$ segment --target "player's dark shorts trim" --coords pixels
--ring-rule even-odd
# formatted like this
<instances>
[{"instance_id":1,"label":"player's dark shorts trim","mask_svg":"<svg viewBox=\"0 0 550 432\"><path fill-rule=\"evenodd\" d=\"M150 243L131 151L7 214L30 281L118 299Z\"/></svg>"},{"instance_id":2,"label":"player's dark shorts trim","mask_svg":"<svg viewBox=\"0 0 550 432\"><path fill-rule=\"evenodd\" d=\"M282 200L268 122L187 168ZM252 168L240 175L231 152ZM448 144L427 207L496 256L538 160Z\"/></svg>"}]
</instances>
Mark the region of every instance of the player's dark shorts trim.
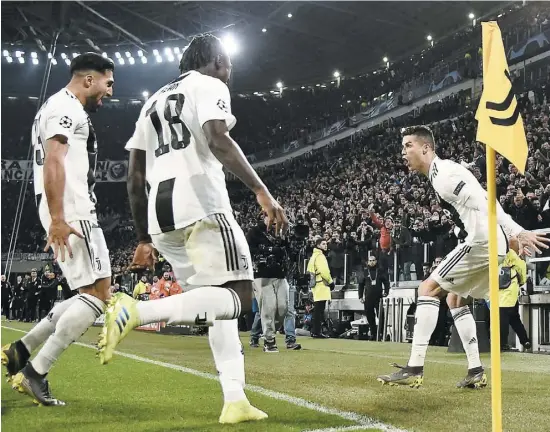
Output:
<instances>
[{"instance_id":1,"label":"player's dark shorts trim","mask_svg":"<svg viewBox=\"0 0 550 432\"><path fill-rule=\"evenodd\" d=\"M225 252L226 262L226 266L228 271L232 271L239 270L239 257L238 257L235 239L233 231L229 222L224 214L214 214L215 217L219 225Z\"/></svg>"},{"instance_id":2,"label":"player's dark shorts trim","mask_svg":"<svg viewBox=\"0 0 550 432\"><path fill-rule=\"evenodd\" d=\"M464 245L458 253L450 258L450 260L443 266L439 272L439 277L443 278L452 270L465 255L471 251L471 246L465 245Z\"/></svg>"},{"instance_id":3,"label":"player's dark shorts trim","mask_svg":"<svg viewBox=\"0 0 550 432\"><path fill-rule=\"evenodd\" d=\"M176 178L170 178L159 183L155 203L155 208L157 220L162 233L173 231L175 228L175 221L173 205L173 192Z\"/></svg>"}]
</instances>

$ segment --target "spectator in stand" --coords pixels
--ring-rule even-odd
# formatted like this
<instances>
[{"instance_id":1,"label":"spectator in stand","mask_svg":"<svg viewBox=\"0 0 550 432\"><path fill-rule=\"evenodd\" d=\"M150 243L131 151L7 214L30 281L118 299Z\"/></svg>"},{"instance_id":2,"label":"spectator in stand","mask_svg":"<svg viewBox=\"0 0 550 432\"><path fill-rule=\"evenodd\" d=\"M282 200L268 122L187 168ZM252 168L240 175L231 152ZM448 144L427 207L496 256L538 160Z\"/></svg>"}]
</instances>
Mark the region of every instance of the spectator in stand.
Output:
<instances>
[{"instance_id":1,"label":"spectator in stand","mask_svg":"<svg viewBox=\"0 0 550 432\"><path fill-rule=\"evenodd\" d=\"M133 290L133 295L132 293L133 298L140 300L143 300L143 296L148 293L147 286L148 278L146 274L143 274L138 282L135 286Z\"/></svg>"},{"instance_id":2,"label":"spectator in stand","mask_svg":"<svg viewBox=\"0 0 550 432\"><path fill-rule=\"evenodd\" d=\"M13 299L14 292L12 287L10 283L6 279L6 277L3 273L1 276L1 302L2 314L7 318L5 319L10 320L10 305Z\"/></svg>"}]
</instances>

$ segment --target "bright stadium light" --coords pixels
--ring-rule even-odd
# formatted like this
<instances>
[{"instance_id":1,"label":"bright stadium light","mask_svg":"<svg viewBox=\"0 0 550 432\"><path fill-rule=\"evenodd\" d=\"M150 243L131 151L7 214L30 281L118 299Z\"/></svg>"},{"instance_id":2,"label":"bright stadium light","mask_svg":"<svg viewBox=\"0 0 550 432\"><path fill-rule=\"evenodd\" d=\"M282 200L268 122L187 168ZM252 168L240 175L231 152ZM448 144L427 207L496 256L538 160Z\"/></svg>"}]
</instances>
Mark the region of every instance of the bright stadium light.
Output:
<instances>
[{"instance_id":1,"label":"bright stadium light","mask_svg":"<svg viewBox=\"0 0 550 432\"><path fill-rule=\"evenodd\" d=\"M103 52L102 55L103 58L107 58L108 56L106 52Z\"/></svg>"},{"instance_id":2,"label":"bright stadium light","mask_svg":"<svg viewBox=\"0 0 550 432\"><path fill-rule=\"evenodd\" d=\"M67 56L64 52L63 54L62 52L61 57L63 60L67 59Z\"/></svg>"},{"instance_id":3,"label":"bright stadium light","mask_svg":"<svg viewBox=\"0 0 550 432\"><path fill-rule=\"evenodd\" d=\"M164 49L164 53L167 55L171 55L172 53L172 52L171 48L168 47Z\"/></svg>"},{"instance_id":4,"label":"bright stadium light","mask_svg":"<svg viewBox=\"0 0 550 432\"><path fill-rule=\"evenodd\" d=\"M139 56L137 57L141 57L143 56L143 52L142 50L138 50L137 55Z\"/></svg>"},{"instance_id":5,"label":"bright stadium light","mask_svg":"<svg viewBox=\"0 0 550 432\"><path fill-rule=\"evenodd\" d=\"M153 50L153 55L155 56L159 56L159 51L156 49Z\"/></svg>"},{"instance_id":6,"label":"bright stadium light","mask_svg":"<svg viewBox=\"0 0 550 432\"><path fill-rule=\"evenodd\" d=\"M125 63L124 59L121 57L118 59L120 65L124 65Z\"/></svg>"},{"instance_id":7,"label":"bright stadium light","mask_svg":"<svg viewBox=\"0 0 550 432\"><path fill-rule=\"evenodd\" d=\"M75 58L80 54L77 53L72 53L72 57Z\"/></svg>"},{"instance_id":8,"label":"bright stadium light","mask_svg":"<svg viewBox=\"0 0 550 432\"><path fill-rule=\"evenodd\" d=\"M427 35L427 39L428 41L432 41L432 39L433 39L431 35Z\"/></svg>"},{"instance_id":9,"label":"bright stadium light","mask_svg":"<svg viewBox=\"0 0 550 432\"><path fill-rule=\"evenodd\" d=\"M388 57L383 57L383 62L386 63L388 62Z\"/></svg>"},{"instance_id":10,"label":"bright stadium light","mask_svg":"<svg viewBox=\"0 0 550 432\"><path fill-rule=\"evenodd\" d=\"M134 65L135 63L135 61L133 57L130 57L128 60L130 64L130 65Z\"/></svg>"},{"instance_id":11,"label":"bright stadium light","mask_svg":"<svg viewBox=\"0 0 550 432\"><path fill-rule=\"evenodd\" d=\"M289 19L292 18L293 14L292 16L292 13L288 13L287 16Z\"/></svg>"},{"instance_id":12,"label":"bright stadium light","mask_svg":"<svg viewBox=\"0 0 550 432\"><path fill-rule=\"evenodd\" d=\"M19 63L24 64L25 62L24 58L22 57L18 57Z\"/></svg>"},{"instance_id":13,"label":"bright stadium light","mask_svg":"<svg viewBox=\"0 0 550 432\"><path fill-rule=\"evenodd\" d=\"M305 89L305 86L301 86L301 89Z\"/></svg>"},{"instance_id":14,"label":"bright stadium light","mask_svg":"<svg viewBox=\"0 0 550 432\"><path fill-rule=\"evenodd\" d=\"M149 97L149 93L148 91L144 91L143 90L142 95L144 98L148 98Z\"/></svg>"},{"instance_id":15,"label":"bright stadium light","mask_svg":"<svg viewBox=\"0 0 550 432\"><path fill-rule=\"evenodd\" d=\"M227 34L222 38L222 42L227 51L228 54L232 55L237 53L238 51L238 45L234 38L232 34Z\"/></svg>"},{"instance_id":16,"label":"bright stadium light","mask_svg":"<svg viewBox=\"0 0 550 432\"><path fill-rule=\"evenodd\" d=\"M147 58L143 56L141 58L141 62L144 64L148 63L147 62Z\"/></svg>"},{"instance_id":17,"label":"bright stadium light","mask_svg":"<svg viewBox=\"0 0 550 432\"><path fill-rule=\"evenodd\" d=\"M122 57L120 53L121 52L115 52L115 57L118 59Z\"/></svg>"},{"instance_id":18,"label":"bright stadium light","mask_svg":"<svg viewBox=\"0 0 550 432\"><path fill-rule=\"evenodd\" d=\"M65 60L65 63L69 66L70 66L71 62L67 57Z\"/></svg>"},{"instance_id":19,"label":"bright stadium light","mask_svg":"<svg viewBox=\"0 0 550 432\"><path fill-rule=\"evenodd\" d=\"M54 58L52 58L51 61L52 65L57 65L57 60Z\"/></svg>"},{"instance_id":20,"label":"bright stadium light","mask_svg":"<svg viewBox=\"0 0 550 432\"><path fill-rule=\"evenodd\" d=\"M34 65L38 65L39 63L38 59L37 58L33 58L32 61L32 62Z\"/></svg>"},{"instance_id":21,"label":"bright stadium light","mask_svg":"<svg viewBox=\"0 0 550 432\"><path fill-rule=\"evenodd\" d=\"M16 51L15 54L16 57L19 58L22 56L23 52L19 51Z\"/></svg>"},{"instance_id":22,"label":"bright stadium light","mask_svg":"<svg viewBox=\"0 0 550 432\"><path fill-rule=\"evenodd\" d=\"M283 86L282 81L281 83L280 81L276 83L276 87L279 89L281 89Z\"/></svg>"},{"instance_id":23,"label":"bright stadium light","mask_svg":"<svg viewBox=\"0 0 550 432\"><path fill-rule=\"evenodd\" d=\"M48 53L47 56L49 59L52 59L53 57L52 53Z\"/></svg>"},{"instance_id":24,"label":"bright stadium light","mask_svg":"<svg viewBox=\"0 0 550 432\"><path fill-rule=\"evenodd\" d=\"M7 58L6 56L6 59L8 63L12 63L13 61L12 57L8 56Z\"/></svg>"},{"instance_id":25,"label":"bright stadium light","mask_svg":"<svg viewBox=\"0 0 550 432\"><path fill-rule=\"evenodd\" d=\"M35 52L31 52L31 58L33 59L37 59L37 53Z\"/></svg>"},{"instance_id":26,"label":"bright stadium light","mask_svg":"<svg viewBox=\"0 0 550 432\"><path fill-rule=\"evenodd\" d=\"M131 53L127 51L128 52L125 52L126 57L129 58L131 57Z\"/></svg>"},{"instance_id":27,"label":"bright stadium light","mask_svg":"<svg viewBox=\"0 0 550 432\"><path fill-rule=\"evenodd\" d=\"M180 52L180 48L179 47L175 47L174 49L174 53L177 54L181 53Z\"/></svg>"},{"instance_id":28,"label":"bright stadium light","mask_svg":"<svg viewBox=\"0 0 550 432\"><path fill-rule=\"evenodd\" d=\"M262 28L262 32L265 33L267 32L267 29L266 28Z\"/></svg>"},{"instance_id":29,"label":"bright stadium light","mask_svg":"<svg viewBox=\"0 0 550 432\"><path fill-rule=\"evenodd\" d=\"M3 56L5 57L9 57L9 52L7 50L3 50Z\"/></svg>"},{"instance_id":30,"label":"bright stadium light","mask_svg":"<svg viewBox=\"0 0 550 432\"><path fill-rule=\"evenodd\" d=\"M473 20L475 17L474 13L469 13L468 18L469 16L469 19Z\"/></svg>"},{"instance_id":31,"label":"bright stadium light","mask_svg":"<svg viewBox=\"0 0 550 432\"><path fill-rule=\"evenodd\" d=\"M172 56L171 54L167 56L167 59L169 62L173 62L174 60L173 54Z\"/></svg>"},{"instance_id":32,"label":"bright stadium light","mask_svg":"<svg viewBox=\"0 0 550 432\"><path fill-rule=\"evenodd\" d=\"M162 63L162 61L163 61L161 56L156 56L156 62L158 63Z\"/></svg>"},{"instance_id":33,"label":"bright stadium light","mask_svg":"<svg viewBox=\"0 0 550 432\"><path fill-rule=\"evenodd\" d=\"M339 78L340 76L340 75L339 71L335 71L333 74L333 75L335 78Z\"/></svg>"}]
</instances>

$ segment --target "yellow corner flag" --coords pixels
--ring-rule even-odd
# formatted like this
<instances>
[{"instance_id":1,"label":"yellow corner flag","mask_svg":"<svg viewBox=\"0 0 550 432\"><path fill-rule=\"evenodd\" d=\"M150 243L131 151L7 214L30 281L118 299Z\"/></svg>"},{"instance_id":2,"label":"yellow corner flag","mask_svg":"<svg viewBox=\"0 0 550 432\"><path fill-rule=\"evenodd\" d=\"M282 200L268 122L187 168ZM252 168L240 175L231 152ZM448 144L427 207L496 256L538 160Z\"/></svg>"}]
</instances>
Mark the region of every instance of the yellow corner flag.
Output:
<instances>
[{"instance_id":1,"label":"yellow corner flag","mask_svg":"<svg viewBox=\"0 0 550 432\"><path fill-rule=\"evenodd\" d=\"M482 22L483 59L483 92L476 115L478 122L477 140L486 144L505 157L516 166L519 171L524 174L527 159L528 149L523 123L520 112L513 90L502 39L500 28L496 22Z\"/></svg>"},{"instance_id":2,"label":"yellow corner flag","mask_svg":"<svg viewBox=\"0 0 550 432\"><path fill-rule=\"evenodd\" d=\"M500 347L500 332L498 270L498 249L497 238L495 150L506 157L523 174L525 170L528 149L522 120L513 90L500 30L497 22L483 22L482 27L483 57L483 92L476 115L478 122L477 140L486 144L488 216L489 220L489 256L491 347L492 432L502 432L502 390Z\"/></svg>"}]
</instances>

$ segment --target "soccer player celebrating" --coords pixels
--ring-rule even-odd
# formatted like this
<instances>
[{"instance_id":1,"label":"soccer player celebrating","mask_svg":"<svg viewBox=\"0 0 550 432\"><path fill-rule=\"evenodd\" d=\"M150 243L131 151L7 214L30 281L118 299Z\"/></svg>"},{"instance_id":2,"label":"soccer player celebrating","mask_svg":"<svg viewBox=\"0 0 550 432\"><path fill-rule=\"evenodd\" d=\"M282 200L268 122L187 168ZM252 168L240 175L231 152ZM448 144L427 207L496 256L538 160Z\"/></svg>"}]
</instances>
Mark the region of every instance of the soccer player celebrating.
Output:
<instances>
[{"instance_id":1,"label":"soccer player celebrating","mask_svg":"<svg viewBox=\"0 0 550 432\"><path fill-rule=\"evenodd\" d=\"M32 397L35 402L44 405L66 405L51 395L46 375L55 361L67 347L81 336L103 312L110 293L111 270L109 256L103 233L98 224L96 212L96 200L94 192L97 145L95 132L87 113L96 111L102 104L102 97L112 97L114 62L95 53L85 53L73 59L70 66L72 77L68 85L48 99L41 108L35 118L32 131L32 142L34 149L34 185L40 220L48 236L45 251L52 249L62 271L72 289L79 290L79 294L54 306L47 316L20 340L2 348L2 363L6 366L13 388ZM30 354L44 342L44 346L29 363Z\"/></svg>"},{"instance_id":2,"label":"soccer player celebrating","mask_svg":"<svg viewBox=\"0 0 550 432\"><path fill-rule=\"evenodd\" d=\"M267 414L251 406L244 392L245 377L243 352L239 337L237 319L241 313L251 311L253 294L253 273L249 248L242 230L234 218L225 182L224 167L241 179L255 194L258 202L269 217L268 227L275 221L277 233L285 230L288 222L283 209L272 196L228 132L237 122L231 112L230 97L227 85L232 67L230 58L218 38L207 34L195 38L184 53L180 63L180 76L156 92L143 107L133 135L126 147L130 152L128 188L134 223L140 243L134 255L134 267L151 267L154 261L152 244L171 264L178 282L196 287L184 293L149 302L137 302L126 295L114 297L107 310L104 330L99 346L100 362L105 363L111 359L115 347L133 328L148 323L163 321L170 323L210 325L209 340L222 388L225 402L219 421L225 424L266 418ZM150 187L149 197L146 193L146 182Z\"/></svg>"},{"instance_id":3,"label":"soccer player celebrating","mask_svg":"<svg viewBox=\"0 0 550 432\"><path fill-rule=\"evenodd\" d=\"M468 375L456 386L461 387L478 388L486 386L487 378L480 361L474 319L465 301L466 297L481 298L487 297L489 284L488 212L487 193L468 169L450 160L442 160L435 154L435 142L431 130L425 126L414 126L403 129L402 154L411 169L427 176L434 189L441 207L450 211L456 225L467 233L466 240L449 253L426 280L421 283L418 289L418 301L412 348L410 358L406 366L391 374L379 376L378 381L389 384L402 384L417 387L422 385L425 358L429 340L437 324L440 297L449 292L447 300L468 359ZM508 250L507 236L516 238L527 253L540 252L540 248L548 248L549 239L542 235L525 230L508 216L497 201L498 245L499 262L503 260Z\"/></svg>"}]
</instances>

